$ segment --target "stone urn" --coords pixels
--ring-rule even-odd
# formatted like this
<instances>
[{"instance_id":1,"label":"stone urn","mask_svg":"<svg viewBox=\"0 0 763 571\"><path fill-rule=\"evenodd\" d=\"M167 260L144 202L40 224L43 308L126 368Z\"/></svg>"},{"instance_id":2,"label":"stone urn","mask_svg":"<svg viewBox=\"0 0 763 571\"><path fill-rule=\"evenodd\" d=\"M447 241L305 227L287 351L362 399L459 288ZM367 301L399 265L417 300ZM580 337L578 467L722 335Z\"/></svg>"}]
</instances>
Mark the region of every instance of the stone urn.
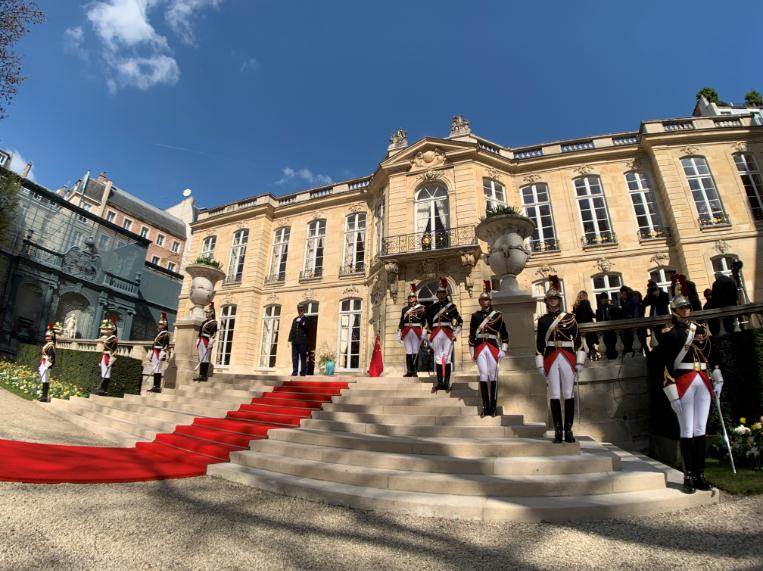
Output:
<instances>
[{"instance_id":1,"label":"stone urn","mask_svg":"<svg viewBox=\"0 0 763 571\"><path fill-rule=\"evenodd\" d=\"M186 272L192 277L189 296L194 306L191 311L190 317L194 319L204 319L204 308L214 298L215 290L215 284L225 277L225 273L221 270L213 266L205 264L191 264L186 267Z\"/></svg>"},{"instance_id":2,"label":"stone urn","mask_svg":"<svg viewBox=\"0 0 763 571\"><path fill-rule=\"evenodd\" d=\"M522 272L530 256L530 249L525 246L525 240L532 235L535 225L531 219L521 214L500 214L488 217L477 225L475 232L478 238L488 243L489 251L484 256L485 261L500 279L501 283L499 293L506 296L528 295L528 292L521 290L515 277Z\"/></svg>"}]
</instances>

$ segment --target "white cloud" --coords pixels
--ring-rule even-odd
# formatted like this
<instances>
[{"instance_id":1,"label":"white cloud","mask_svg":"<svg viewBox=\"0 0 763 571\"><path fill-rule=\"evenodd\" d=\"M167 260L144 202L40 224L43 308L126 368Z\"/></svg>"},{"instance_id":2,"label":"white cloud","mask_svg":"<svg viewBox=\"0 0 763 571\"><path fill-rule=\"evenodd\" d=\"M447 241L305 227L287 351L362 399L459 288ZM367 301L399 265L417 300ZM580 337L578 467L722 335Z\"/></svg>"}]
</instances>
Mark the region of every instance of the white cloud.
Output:
<instances>
[{"instance_id":1,"label":"white cloud","mask_svg":"<svg viewBox=\"0 0 763 571\"><path fill-rule=\"evenodd\" d=\"M11 162L9 168L16 173L21 174L29 161L24 158L18 150L14 149L9 149L6 151L12 155ZM35 180L34 169L32 168L27 176L27 178L31 180Z\"/></svg>"},{"instance_id":2,"label":"white cloud","mask_svg":"<svg viewBox=\"0 0 763 571\"><path fill-rule=\"evenodd\" d=\"M178 36L182 42L188 45L194 44L195 38L191 21L196 13L207 8L218 8L221 4L223 0L171 0L165 15L166 20L170 27Z\"/></svg>"},{"instance_id":3,"label":"white cloud","mask_svg":"<svg viewBox=\"0 0 763 571\"><path fill-rule=\"evenodd\" d=\"M80 26L71 28L67 28L64 32L63 36L64 46L64 50L68 53L72 53L87 63L89 60L89 53L84 47L84 29Z\"/></svg>"},{"instance_id":4,"label":"white cloud","mask_svg":"<svg viewBox=\"0 0 763 571\"><path fill-rule=\"evenodd\" d=\"M280 185L292 180L300 180L309 184L320 185L328 184L334 181L330 176L321 174L314 173L309 169L306 168L294 169L290 167L285 167L282 171L283 177L275 182Z\"/></svg>"},{"instance_id":5,"label":"white cloud","mask_svg":"<svg viewBox=\"0 0 763 571\"><path fill-rule=\"evenodd\" d=\"M163 84L174 84L179 80L180 71L175 59L165 55L158 54L150 57L132 57L122 58L114 62L114 67L117 72L117 79L109 83L110 90L114 91L120 86L132 86L142 90L146 90L156 85Z\"/></svg>"},{"instance_id":6,"label":"white cloud","mask_svg":"<svg viewBox=\"0 0 763 571\"><path fill-rule=\"evenodd\" d=\"M243 73L249 71L256 71L260 66L259 62L254 58L251 58L244 60L240 67L240 72Z\"/></svg>"},{"instance_id":7,"label":"white cloud","mask_svg":"<svg viewBox=\"0 0 763 571\"><path fill-rule=\"evenodd\" d=\"M152 46L157 49L167 49L168 45L166 38L158 34L148 20L149 0L107 0L93 3L87 11L87 16L97 34L110 50L115 51L125 47ZM150 2L151 6L155 5L155 2Z\"/></svg>"}]
</instances>

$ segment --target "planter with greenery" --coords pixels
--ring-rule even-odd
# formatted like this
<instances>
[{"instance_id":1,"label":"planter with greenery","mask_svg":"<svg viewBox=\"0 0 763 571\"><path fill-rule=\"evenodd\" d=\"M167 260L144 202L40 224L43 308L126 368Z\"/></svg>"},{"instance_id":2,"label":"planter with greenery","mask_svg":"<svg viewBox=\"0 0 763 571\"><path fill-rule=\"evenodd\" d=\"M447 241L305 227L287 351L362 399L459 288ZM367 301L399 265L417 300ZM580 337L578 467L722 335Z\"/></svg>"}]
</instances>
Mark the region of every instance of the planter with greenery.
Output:
<instances>
[{"instance_id":1,"label":"planter with greenery","mask_svg":"<svg viewBox=\"0 0 763 571\"><path fill-rule=\"evenodd\" d=\"M224 278L225 274L220 268L220 263L212 258L206 257L200 257L195 260L195 263L186 266L186 271L192 278L189 296L194 305L191 311L191 318L200 319L204 319L204 308L214 297L216 283Z\"/></svg>"},{"instance_id":2,"label":"planter with greenery","mask_svg":"<svg viewBox=\"0 0 763 571\"><path fill-rule=\"evenodd\" d=\"M525 240L532 235L535 226L533 221L527 217L518 209L512 206L503 206L488 211L486 216L478 225L475 230L478 238L488 243L489 247L488 253L484 257L486 262L501 281L499 293L506 296L523 295L529 294L520 289L517 283L516 277L524 268L530 256L530 249L525 246Z\"/></svg>"}]
</instances>

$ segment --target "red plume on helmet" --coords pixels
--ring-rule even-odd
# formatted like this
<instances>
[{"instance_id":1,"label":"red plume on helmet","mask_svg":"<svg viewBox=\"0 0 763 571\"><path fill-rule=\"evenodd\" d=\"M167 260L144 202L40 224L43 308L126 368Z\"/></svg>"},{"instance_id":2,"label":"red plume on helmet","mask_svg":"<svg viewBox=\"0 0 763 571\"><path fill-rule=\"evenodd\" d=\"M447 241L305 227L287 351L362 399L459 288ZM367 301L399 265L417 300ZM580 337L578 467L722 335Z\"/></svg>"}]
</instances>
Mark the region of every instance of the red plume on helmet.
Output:
<instances>
[{"instance_id":1,"label":"red plume on helmet","mask_svg":"<svg viewBox=\"0 0 763 571\"><path fill-rule=\"evenodd\" d=\"M671 308L674 310L684 306L691 306L691 302L689 299L689 287L685 275L681 274L674 274L671 279L671 290L673 294L673 297L671 301Z\"/></svg>"},{"instance_id":2,"label":"red plume on helmet","mask_svg":"<svg viewBox=\"0 0 763 571\"><path fill-rule=\"evenodd\" d=\"M416 283L410 283L410 291L408 295L408 297L412 297L410 296L416 297L417 295L417 288Z\"/></svg>"},{"instance_id":3,"label":"red plume on helmet","mask_svg":"<svg viewBox=\"0 0 763 571\"><path fill-rule=\"evenodd\" d=\"M492 283L490 279L487 280L483 280L483 291L479 297L480 300L485 299L491 300Z\"/></svg>"},{"instance_id":4,"label":"red plume on helmet","mask_svg":"<svg viewBox=\"0 0 763 571\"><path fill-rule=\"evenodd\" d=\"M555 297L561 299L562 293L561 284L559 279L556 274L549 274L548 278L550 286L546 292L544 299L548 300L550 298Z\"/></svg>"},{"instance_id":5,"label":"red plume on helmet","mask_svg":"<svg viewBox=\"0 0 763 571\"><path fill-rule=\"evenodd\" d=\"M117 329L118 317L117 315L112 313L111 316L111 323L114 329Z\"/></svg>"},{"instance_id":6,"label":"red plume on helmet","mask_svg":"<svg viewBox=\"0 0 763 571\"><path fill-rule=\"evenodd\" d=\"M161 312L161 314L160 318L157 323L160 325L168 325L167 314L166 312Z\"/></svg>"},{"instance_id":7,"label":"red plume on helmet","mask_svg":"<svg viewBox=\"0 0 763 571\"><path fill-rule=\"evenodd\" d=\"M440 277L440 285L437 290L438 292L441 291L447 292L448 285L447 280L445 277Z\"/></svg>"}]
</instances>

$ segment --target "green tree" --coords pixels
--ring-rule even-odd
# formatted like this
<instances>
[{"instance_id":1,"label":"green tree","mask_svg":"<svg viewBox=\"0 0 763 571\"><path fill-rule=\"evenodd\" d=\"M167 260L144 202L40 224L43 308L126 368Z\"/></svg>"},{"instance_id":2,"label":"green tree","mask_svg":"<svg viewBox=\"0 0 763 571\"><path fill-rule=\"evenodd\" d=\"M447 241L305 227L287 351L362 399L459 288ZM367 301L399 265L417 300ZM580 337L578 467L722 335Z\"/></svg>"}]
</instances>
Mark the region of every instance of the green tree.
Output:
<instances>
[{"instance_id":1,"label":"green tree","mask_svg":"<svg viewBox=\"0 0 763 571\"><path fill-rule=\"evenodd\" d=\"M12 172L4 170L0 174L0 243L7 241L9 231L13 226L15 219L18 202L18 195L20 188L19 178Z\"/></svg>"},{"instance_id":2,"label":"green tree","mask_svg":"<svg viewBox=\"0 0 763 571\"><path fill-rule=\"evenodd\" d=\"M6 109L16 94L19 86L25 78L21 73L21 58L14 50L15 45L29 30L29 25L42 23L45 17L34 0L0 0L0 120L6 116Z\"/></svg>"},{"instance_id":3,"label":"green tree","mask_svg":"<svg viewBox=\"0 0 763 571\"><path fill-rule=\"evenodd\" d=\"M746 105L751 106L759 107L763 106L763 97L759 92L755 90L751 90L745 94L745 101Z\"/></svg>"},{"instance_id":4,"label":"green tree","mask_svg":"<svg viewBox=\"0 0 763 571\"><path fill-rule=\"evenodd\" d=\"M714 88L710 87L704 87L698 91L696 95L696 99L699 100L701 97L705 97L709 102L714 103L719 103L719 96L717 92Z\"/></svg>"}]
</instances>

